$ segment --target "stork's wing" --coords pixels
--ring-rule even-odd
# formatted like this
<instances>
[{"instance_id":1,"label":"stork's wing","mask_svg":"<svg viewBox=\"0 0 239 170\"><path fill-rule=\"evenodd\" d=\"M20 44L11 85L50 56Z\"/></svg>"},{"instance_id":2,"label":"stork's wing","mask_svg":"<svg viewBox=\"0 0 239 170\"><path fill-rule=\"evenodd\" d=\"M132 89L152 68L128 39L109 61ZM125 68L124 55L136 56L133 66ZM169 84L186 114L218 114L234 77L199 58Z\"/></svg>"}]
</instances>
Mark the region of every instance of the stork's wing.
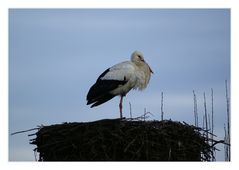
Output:
<instances>
[{"instance_id":1,"label":"stork's wing","mask_svg":"<svg viewBox=\"0 0 239 170\"><path fill-rule=\"evenodd\" d=\"M94 103L93 104L91 107L97 106L111 99L116 96L114 94L110 93L111 91L117 88L121 85L121 86L127 83L131 77L133 73L134 67L129 63L131 62L122 62L124 63L120 63L104 71L98 78L96 82L90 89L87 95L87 105Z\"/></svg>"}]
</instances>

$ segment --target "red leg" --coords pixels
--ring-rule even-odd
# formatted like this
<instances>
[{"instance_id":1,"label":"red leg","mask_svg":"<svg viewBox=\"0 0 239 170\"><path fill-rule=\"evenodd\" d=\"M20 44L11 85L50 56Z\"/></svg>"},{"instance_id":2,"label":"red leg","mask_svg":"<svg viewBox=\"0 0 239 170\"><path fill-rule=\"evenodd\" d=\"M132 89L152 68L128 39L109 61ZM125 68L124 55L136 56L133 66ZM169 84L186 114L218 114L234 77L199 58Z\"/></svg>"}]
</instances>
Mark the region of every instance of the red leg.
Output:
<instances>
[{"instance_id":1,"label":"red leg","mask_svg":"<svg viewBox=\"0 0 239 170\"><path fill-rule=\"evenodd\" d=\"M122 114L122 106L123 100L123 96L120 96L120 101L119 105L120 113L120 117L122 120L123 115Z\"/></svg>"}]
</instances>

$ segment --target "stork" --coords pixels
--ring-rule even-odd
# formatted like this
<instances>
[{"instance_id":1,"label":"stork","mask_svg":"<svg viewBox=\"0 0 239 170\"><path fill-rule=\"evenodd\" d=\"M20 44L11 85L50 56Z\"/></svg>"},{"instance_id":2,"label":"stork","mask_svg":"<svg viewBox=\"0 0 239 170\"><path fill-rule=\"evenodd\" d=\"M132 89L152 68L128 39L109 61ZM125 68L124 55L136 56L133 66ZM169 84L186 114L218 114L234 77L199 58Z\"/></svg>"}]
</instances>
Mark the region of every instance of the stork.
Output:
<instances>
[{"instance_id":1,"label":"stork","mask_svg":"<svg viewBox=\"0 0 239 170\"><path fill-rule=\"evenodd\" d=\"M87 101L87 105L92 104L91 108L102 104L108 101L116 96L120 96L119 111L120 109L120 118L123 118L122 112L122 108L123 98L131 89L135 89L142 90L146 88L149 82L151 75L153 72L150 67L145 61L142 53L138 51L134 51L131 56L131 60L119 63L105 70L98 78L95 83L90 89L86 97Z\"/></svg>"}]
</instances>

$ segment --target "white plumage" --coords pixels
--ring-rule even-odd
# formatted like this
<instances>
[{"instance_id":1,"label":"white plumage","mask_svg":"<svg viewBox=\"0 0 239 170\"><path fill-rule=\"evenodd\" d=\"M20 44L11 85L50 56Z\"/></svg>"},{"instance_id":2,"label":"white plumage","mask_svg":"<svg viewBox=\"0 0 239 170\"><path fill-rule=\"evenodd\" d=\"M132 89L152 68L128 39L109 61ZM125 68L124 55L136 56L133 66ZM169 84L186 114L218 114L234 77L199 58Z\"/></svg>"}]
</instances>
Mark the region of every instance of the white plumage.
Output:
<instances>
[{"instance_id":1,"label":"white plumage","mask_svg":"<svg viewBox=\"0 0 239 170\"><path fill-rule=\"evenodd\" d=\"M122 107L123 97L132 89L137 89L142 90L147 87L147 85L149 82L151 75L153 72L150 67L145 61L142 53L138 51L136 51L132 53L130 61L127 61L117 64L106 70L99 76L96 82L90 89L87 95L87 105L92 104L91 108L92 107L97 106L109 100L118 95L120 95L120 102L119 106L120 112L120 116L122 119Z\"/></svg>"}]
</instances>

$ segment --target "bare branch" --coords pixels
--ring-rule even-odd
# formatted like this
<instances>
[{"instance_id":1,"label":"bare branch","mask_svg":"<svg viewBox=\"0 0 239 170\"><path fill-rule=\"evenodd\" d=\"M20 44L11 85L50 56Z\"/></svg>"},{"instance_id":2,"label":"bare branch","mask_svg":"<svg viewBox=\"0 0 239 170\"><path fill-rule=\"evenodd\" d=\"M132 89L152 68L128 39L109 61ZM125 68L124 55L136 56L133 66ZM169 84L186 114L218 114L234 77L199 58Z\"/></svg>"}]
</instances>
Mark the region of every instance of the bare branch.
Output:
<instances>
[{"instance_id":1,"label":"bare branch","mask_svg":"<svg viewBox=\"0 0 239 170\"><path fill-rule=\"evenodd\" d=\"M161 122L164 118L162 117L164 117L163 106L163 92L161 92Z\"/></svg>"}]
</instances>

